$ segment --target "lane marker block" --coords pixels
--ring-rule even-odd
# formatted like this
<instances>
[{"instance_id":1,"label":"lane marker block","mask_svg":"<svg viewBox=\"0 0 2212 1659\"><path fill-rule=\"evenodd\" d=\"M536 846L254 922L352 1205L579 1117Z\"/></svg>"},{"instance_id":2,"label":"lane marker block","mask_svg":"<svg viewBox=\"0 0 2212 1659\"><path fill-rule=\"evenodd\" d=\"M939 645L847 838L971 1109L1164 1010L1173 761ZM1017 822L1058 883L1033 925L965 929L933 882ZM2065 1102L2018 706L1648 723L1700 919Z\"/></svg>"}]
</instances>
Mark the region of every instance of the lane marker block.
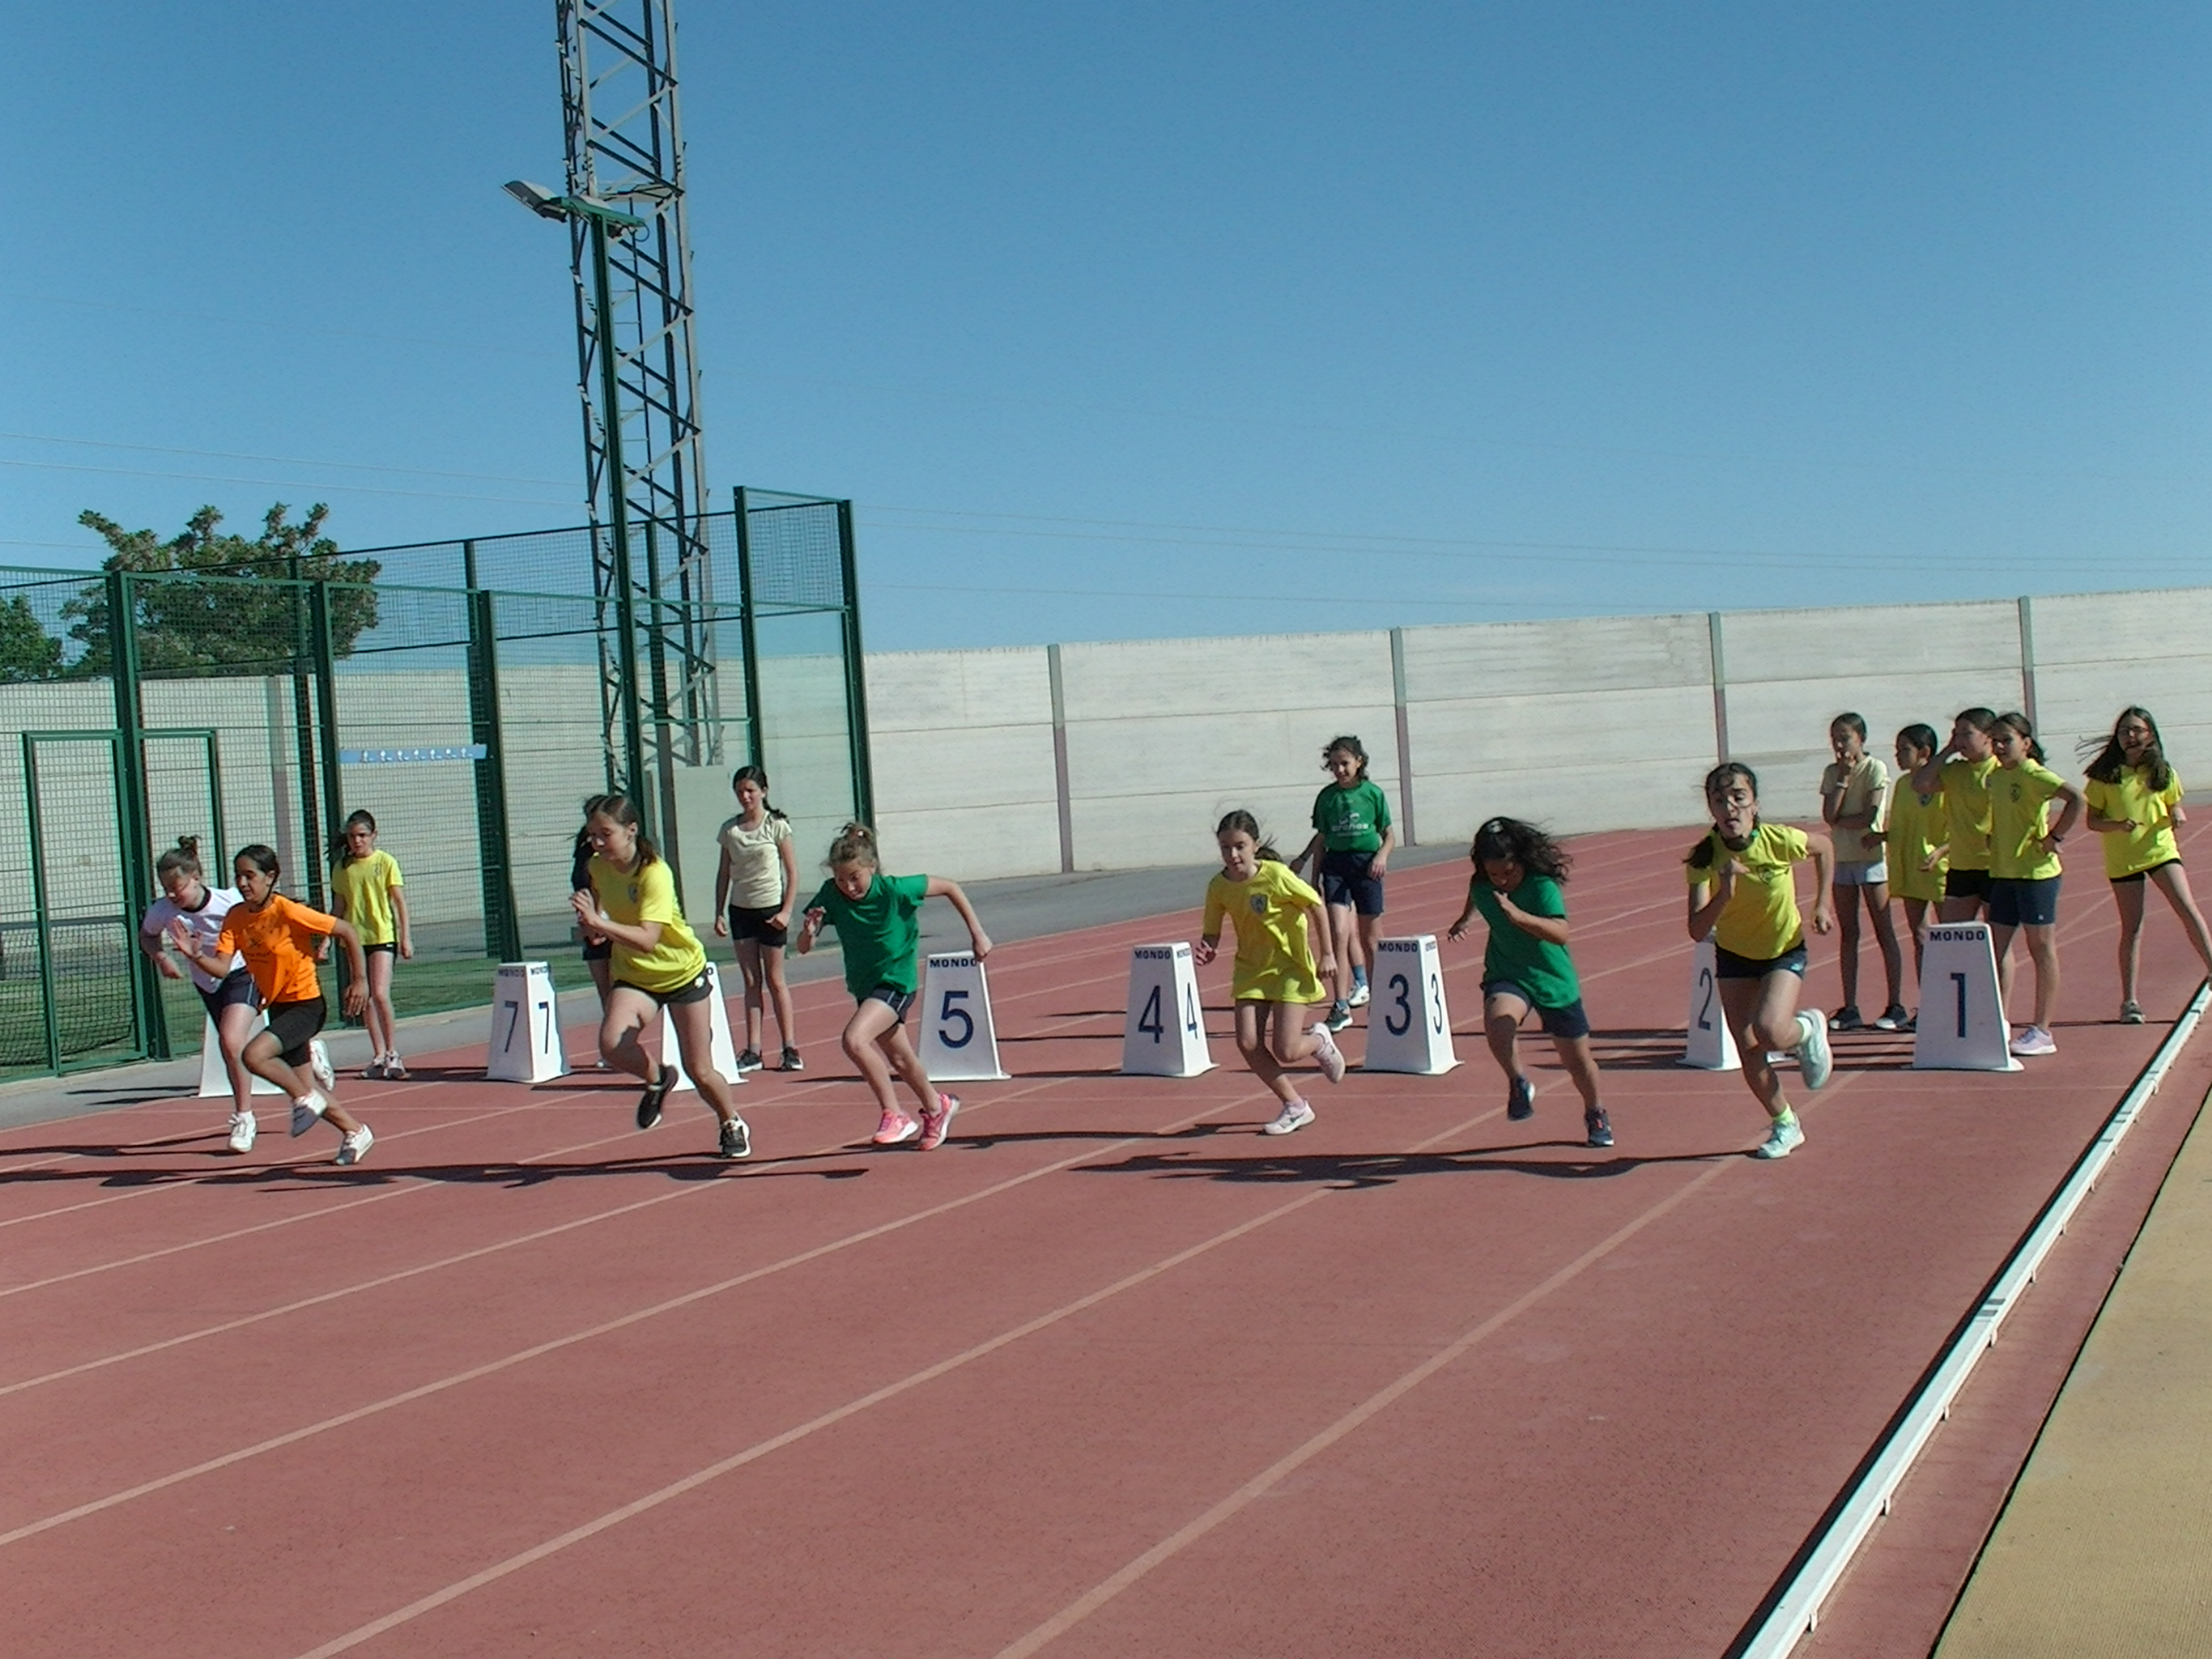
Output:
<instances>
[{"instance_id":1,"label":"lane marker block","mask_svg":"<svg viewBox=\"0 0 2212 1659\"><path fill-rule=\"evenodd\" d=\"M220 1039L213 1018L204 1015L203 1059L198 1097L228 1097L233 1094L228 1072L221 1051ZM252 1095L282 1096L283 1091L276 1085L250 1073ZM257 1015L256 1030L266 1029L266 1014Z\"/></svg>"},{"instance_id":2,"label":"lane marker block","mask_svg":"<svg viewBox=\"0 0 2212 1659\"><path fill-rule=\"evenodd\" d=\"M562 1048L556 1015L556 994L549 964L542 960L501 964L496 969L486 1071L488 1079L533 1084L567 1075L570 1068Z\"/></svg>"},{"instance_id":3,"label":"lane marker block","mask_svg":"<svg viewBox=\"0 0 2212 1659\"><path fill-rule=\"evenodd\" d=\"M1372 997L1368 1007L1367 1043L1361 1070L1442 1076L1461 1064L1455 1050L1443 983L1440 952L1435 935L1377 939L1372 973Z\"/></svg>"},{"instance_id":4,"label":"lane marker block","mask_svg":"<svg viewBox=\"0 0 2212 1659\"><path fill-rule=\"evenodd\" d=\"M1717 948L1711 936L1697 943L1693 953L1687 1018L1686 1051L1681 1063L1686 1066L1718 1072L1741 1070L1741 1057L1727 1021L1719 991L1717 975Z\"/></svg>"},{"instance_id":5,"label":"lane marker block","mask_svg":"<svg viewBox=\"0 0 2212 1659\"><path fill-rule=\"evenodd\" d=\"M927 954L921 1000L922 1009L921 1059L933 1082L1006 1079L1009 1075L1000 1066L984 964L968 951Z\"/></svg>"},{"instance_id":6,"label":"lane marker block","mask_svg":"<svg viewBox=\"0 0 2212 1659\"><path fill-rule=\"evenodd\" d=\"M711 1052L714 1066L733 1089L746 1082L739 1073L726 1006L720 988L717 967L710 961L705 969L710 983L709 1006L712 1023ZM664 1008L659 1017L661 1065L676 1076L671 1092L696 1090L696 1085L682 1066L678 1040L673 1024Z\"/></svg>"},{"instance_id":7,"label":"lane marker block","mask_svg":"<svg viewBox=\"0 0 2212 1659\"><path fill-rule=\"evenodd\" d=\"M1132 950L1121 1072L1124 1074L1182 1078L1196 1077L1213 1068L1199 994L1191 945L1185 942L1138 946Z\"/></svg>"},{"instance_id":8,"label":"lane marker block","mask_svg":"<svg viewBox=\"0 0 2212 1659\"><path fill-rule=\"evenodd\" d=\"M1990 926L1985 922L1936 923L1929 927L1920 976L1921 1006L1916 1024L1913 1068L2006 1072L2021 1071L2021 1063L2009 1054L2010 1030L2002 1013Z\"/></svg>"}]
</instances>

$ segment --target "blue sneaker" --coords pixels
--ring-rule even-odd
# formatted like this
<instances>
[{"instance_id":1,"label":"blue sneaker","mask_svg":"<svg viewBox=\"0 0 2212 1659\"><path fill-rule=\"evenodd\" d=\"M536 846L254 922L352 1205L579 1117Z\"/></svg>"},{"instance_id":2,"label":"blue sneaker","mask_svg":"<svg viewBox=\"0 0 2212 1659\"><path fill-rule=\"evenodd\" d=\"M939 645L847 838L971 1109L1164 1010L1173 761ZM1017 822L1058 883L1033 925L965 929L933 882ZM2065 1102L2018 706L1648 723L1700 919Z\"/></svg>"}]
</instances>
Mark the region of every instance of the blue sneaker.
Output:
<instances>
[{"instance_id":1,"label":"blue sneaker","mask_svg":"<svg viewBox=\"0 0 2212 1659\"><path fill-rule=\"evenodd\" d=\"M1535 1091L1532 1082L1525 1075L1511 1079L1506 1115L1512 1121L1524 1121L1533 1117L1534 1110L1534 1100Z\"/></svg>"}]
</instances>

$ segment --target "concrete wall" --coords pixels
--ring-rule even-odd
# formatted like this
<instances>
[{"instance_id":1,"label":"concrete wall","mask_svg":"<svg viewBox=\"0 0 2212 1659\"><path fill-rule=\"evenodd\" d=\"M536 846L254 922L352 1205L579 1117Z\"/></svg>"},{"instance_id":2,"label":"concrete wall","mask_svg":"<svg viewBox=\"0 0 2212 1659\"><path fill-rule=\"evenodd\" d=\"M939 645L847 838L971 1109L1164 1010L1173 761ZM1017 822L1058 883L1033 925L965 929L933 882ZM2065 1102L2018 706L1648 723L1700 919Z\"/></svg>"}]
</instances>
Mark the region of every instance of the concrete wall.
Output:
<instances>
[{"instance_id":1,"label":"concrete wall","mask_svg":"<svg viewBox=\"0 0 2212 1659\"><path fill-rule=\"evenodd\" d=\"M1757 770L1771 817L1815 819L1828 723L1845 709L1861 713L1885 762L1900 726L1923 720L1942 732L1961 706L2029 708L2055 764L2071 772L2077 740L2108 732L2119 708L2133 702L2152 708L2183 774L2212 775L2212 588L1903 607L1868 606L1401 629L1375 632L1069 645L1060 648L1066 787L1057 783L1049 649L878 653L867 659L879 833L892 866L977 878L1059 871L1064 819L1074 870L1190 863L1210 854L1212 826L1230 806L1249 807L1287 851L1304 842L1322 744L1343 731L1361 736L1395 810L1423 843L1463 842L1484 816L1511 812L1568 832L1692 824L1703 817L1698 781L1717 757L1741 759Z\"/></svg>"}]
</instances>

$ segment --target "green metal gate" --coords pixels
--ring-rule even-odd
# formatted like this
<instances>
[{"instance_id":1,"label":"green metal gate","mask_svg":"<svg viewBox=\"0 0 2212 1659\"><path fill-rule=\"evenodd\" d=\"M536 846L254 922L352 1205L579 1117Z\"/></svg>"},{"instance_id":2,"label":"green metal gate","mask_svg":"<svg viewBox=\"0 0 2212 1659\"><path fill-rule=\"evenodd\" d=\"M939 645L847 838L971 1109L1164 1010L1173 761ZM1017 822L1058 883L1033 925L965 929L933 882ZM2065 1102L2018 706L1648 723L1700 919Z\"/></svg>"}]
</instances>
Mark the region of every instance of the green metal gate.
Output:
<instances>
[{"instance_id":1,"label":"green metal gate","mask_svg":"<svg viewBox=\"0 0 2212 1659\"><path fill-rule=\"evenodd\" d=\"M132 848L131 798L133 784L120 732L26 731L21 738L30 855L32 974L0 982L0 1028L10 1039L6 1061L61 1073L168 1054L170 1021L163 981L137 949L137 930L142 908L151 899L154 848ZM219 884L224 859L216 739L212 730L150 730L141 734L147 824L156 848L196 835L211 879ZM36 1013L15 1005L34 983ZM177 996L179 1012L194 1012L188 993Z\"/></svg>"}]
</instances>

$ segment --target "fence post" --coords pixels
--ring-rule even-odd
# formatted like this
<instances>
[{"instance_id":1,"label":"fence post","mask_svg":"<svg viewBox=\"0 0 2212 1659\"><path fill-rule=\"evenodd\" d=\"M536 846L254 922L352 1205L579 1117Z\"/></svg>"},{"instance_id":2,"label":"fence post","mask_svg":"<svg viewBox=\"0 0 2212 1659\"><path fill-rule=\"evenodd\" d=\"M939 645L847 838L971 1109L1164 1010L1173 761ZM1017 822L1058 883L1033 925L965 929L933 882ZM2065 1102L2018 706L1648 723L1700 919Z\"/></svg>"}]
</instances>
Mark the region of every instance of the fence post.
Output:
<instances>
[{"instance_id":1,"label":"fence post","mask_svg":"<svg viewBox=\"0 0 2212 1659\"><path fill-rule=\"evenodd\" d=\"M740 592L739 629L742 659L741 670L746 710L749 759L753 765L765 769L764 742L761 720L757 616L750 536L748 489L743 485L734 489L736 545Z\"/></svg>"},{"instance_id":2,"label":"fence post","mask_svg":"<svg viewBox=\"0 0 2212 1659\"><path fill-rule=\"evenodd\" d=\"M1717 761L1724 764L1730 759L1730 750L1723 614L1717 611L1708 612L1709 641L1715 726Z\"/></svg>"},{"instance_id":3,"label":"fence post","mask_svg":"<svg viewBox=\"0 0 2212 1659\"><path fill-rule=\"evenodd\" d=\"M1046 647L1054 756L1055 796L1061 873L1073 873L1075 869L1072 813L1072 802L1060 645L1053 642Z\"/></svg>"},{"instance_id":4,"label":"fence post","mask_svg":"<svg viewBox=\"0 0 2212 1659\"><path fill-rule=\"evenodd\" d=\"M848 698L848 721L856 818L872 826L875 817L858 592L855 541L851 500L837 501L843 601L842 615Z\"/></svg>"},{"instance_id":5,"label":"fence post","mask_svg":"<svg viewBox=\"0 0 2212 1659\"><path fill-rule=\"evenodd\" d=\"M289 606L293 629L290 655L294 696L294 726L303 822L301 853L306 865L306 884L310 906L319 909L327 908L324 874L325 851L319 802L316 731L312 689L312 623L305 613L306 586L301 558L295 555L288 557Z\"/></svg>"},{"instance_id":6,"label":"fence post","mask_svg":"<svg viewBox=\"0 0 2212 1659\"><path fill-rule=\"evenodd\" d=\"M1395 718L1400 777L1401 810L1403 844L1408 847L1418 846L1415 830L1413 772L1411 755L1407 684L1402 628L1392 628L1389 635L1392 671Z\"/></svg>"},{"instance_id":7,"label":"fence post","mask_svg":"<svg viewBox=\"0 0 2212 1659\"><path fill-rule=\"evenodd\" d=\"M2037 667L2032 598L2023 595L2016 599L2023 701L2022 708L2028 717L2032 727L2039 731L2041 723L2038 708Z\"/></svg>"},{"instance_id":8,"label":"fence post","mask_svg":"<svg viewBox=\"0 0 2212 1659\"><path fill-rule=\"evenodd\" d=\"M475 768L475 787L486 952L495 962L509 963L522 959L519 916L514 886L498 690L495 594L472 586L467 596L470 641L467 657L472 743L484 746L485 757Z\"/></svg>"},{"instance_id":9,"label":"fence post","mask_svg":"<svg viewBox=\"0 0 2212 1659\"><path fill-rule=\"evenodd\" d=\"M133 586L130 574L114 569L105 579L111 643L111 665L118 742L117 781L119 799L120 866L128 903L145 902L152 892L150 812L146 784L138 641ZM137 917L126 915L124 925L132 939L131 981L136 1021L146 1053L154 1059L169 1059L172 1052L159 976L153 963L135 945Z\"/></svg>"},{"instance_id":10,"label":"fence post","mask_svg":"<svg viewBox=\"0 0 2212 1659\"><path fill-rule=\"evenodd\" d=\"M345 819L336 698L334 652L327 581L317 580L308 586L309 640L318 710L320 756L317 769L321 787L325 813L333 838L338 834ZM334 951L335 975L342 1005L349 975L346 953ZM327 848L310 848L310 868L319 875L328 857Z\"/></svg>"}]
</instances>

